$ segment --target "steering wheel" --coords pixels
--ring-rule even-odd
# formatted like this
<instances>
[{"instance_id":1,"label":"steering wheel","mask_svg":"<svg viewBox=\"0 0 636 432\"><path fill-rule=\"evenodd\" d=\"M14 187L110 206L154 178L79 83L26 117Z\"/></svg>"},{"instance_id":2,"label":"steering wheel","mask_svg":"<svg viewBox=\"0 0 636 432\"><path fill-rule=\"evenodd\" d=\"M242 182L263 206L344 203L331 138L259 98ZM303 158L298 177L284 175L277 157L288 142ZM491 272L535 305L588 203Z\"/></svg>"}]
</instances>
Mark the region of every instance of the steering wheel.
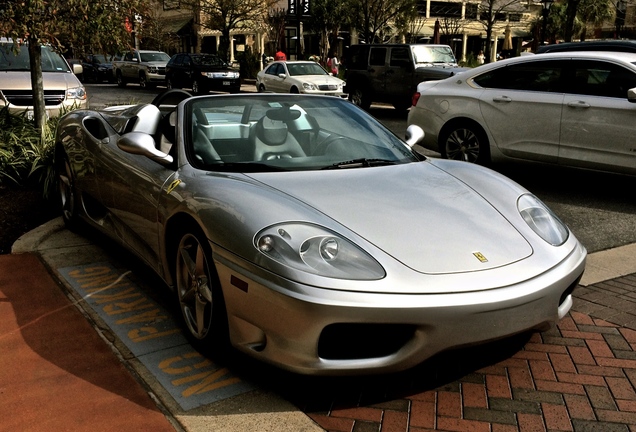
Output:
<instances>
[{"instance_id":1,"label":"steering wheel","mask_svg":"<svg viewBox=\"0 0 636 432\"><path fill-rule=\"evenodd\" d=\"M340 135L331 135L328 137L317 146L314 153L317 155L325 155L329 147L333 144L341 140L347 141L348 139L347 137Z\"/></svg>"},{"instance_id":2,"label":"steering wheel","mask_svg":"<svg viewBox=\"0 0 636 432\"><path fill-rule=\"evenodd\" d=\"M189 92L179 89L170 89L156 96L151 103L152 104L158 107L164 102L169 101L176 105L180 102L193 96Z\"/></svg>"}]
</instances>

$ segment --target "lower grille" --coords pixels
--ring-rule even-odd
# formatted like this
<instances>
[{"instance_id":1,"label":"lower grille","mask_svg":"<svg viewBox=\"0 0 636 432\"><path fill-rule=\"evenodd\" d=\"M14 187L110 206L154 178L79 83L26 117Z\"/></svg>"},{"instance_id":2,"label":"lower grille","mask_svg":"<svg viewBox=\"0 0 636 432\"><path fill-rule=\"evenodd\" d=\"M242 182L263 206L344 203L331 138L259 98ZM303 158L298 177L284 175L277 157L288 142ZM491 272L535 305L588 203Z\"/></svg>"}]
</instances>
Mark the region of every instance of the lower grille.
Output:
<instances>
[{"instance_id":1,"label":"lower grille","mask_svg":"<svg viewBox=\"0 0 636 432\"><path fill-rule=\"evenodd\" d=\"M1 90L0 92L3 94L5 99L11 104L15 106L33 106L33 92L30 90ZM65 90L44 90L44 98L45 106L56 106L62 104L65 98Z\"/></svg>"},{"instance_id":2,"label":"lower grille","mask_svg":"<svg viewBox=\"0 0 636 432\"><path fill-rule=\"evenodd\" d=\"M345 360L384 357L396 352L412 339L416 329L414 325L392 324L375 324L341 323L339 324L332 324L324 328L321 334L318 345L318 356L324 359Z\"/></svg>"}]
</instances>

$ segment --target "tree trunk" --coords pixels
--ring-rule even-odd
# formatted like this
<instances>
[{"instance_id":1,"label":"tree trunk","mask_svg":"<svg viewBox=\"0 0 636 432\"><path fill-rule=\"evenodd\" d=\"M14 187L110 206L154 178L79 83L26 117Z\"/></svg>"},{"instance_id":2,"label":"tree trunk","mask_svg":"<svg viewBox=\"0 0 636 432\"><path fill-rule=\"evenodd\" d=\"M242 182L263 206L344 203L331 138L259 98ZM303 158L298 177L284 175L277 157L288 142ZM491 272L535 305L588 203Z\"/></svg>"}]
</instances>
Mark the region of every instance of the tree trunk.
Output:
<instances>
[{"instance_id":1,"label":"tree trunk","mask_svg":"<svg viewBox=\"0 0 636 432\"><path fill-rule=\"evenodd\" d=\"M573 37L574 28L574 24L580 0L568 0L567 4L566 13L566 20L564 32L564 42L571 42Z\"/></svg>"},{"instance_id":2,"label":"tree trunk","mask_svg":"<svg viewBox=\"0 0 636 432\"><path fill-rule=\"evenodd\" d=\"M28 47L31 71L31 82L33 97L33 109L36 126L40 132L42 137L44 132L44 127L46 124L46 114L44 98L42 67L41 54L41 47L37 40L29 38L28 41Z\"/></svg>"}]
</instances>

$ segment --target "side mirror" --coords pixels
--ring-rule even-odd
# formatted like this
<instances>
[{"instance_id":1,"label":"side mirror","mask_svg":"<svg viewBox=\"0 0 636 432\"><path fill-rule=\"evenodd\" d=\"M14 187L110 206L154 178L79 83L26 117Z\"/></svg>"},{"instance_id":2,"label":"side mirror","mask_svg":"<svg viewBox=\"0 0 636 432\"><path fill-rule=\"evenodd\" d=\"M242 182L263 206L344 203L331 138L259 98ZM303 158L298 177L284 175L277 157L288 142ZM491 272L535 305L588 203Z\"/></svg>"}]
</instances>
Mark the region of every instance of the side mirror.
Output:
<instances>
[{"instance_id":1,"label":"side mirror","mask_svg":"<svg viewBox=\"0 0 636 432\"><path fill-rule=\"evenodd\" d=\"M166 166L173 162L173 157L159 150L155 147L155 141L152 136L142 132L131 132L121 136L117 142L118 147L127 153L139 155L147 157L154 161Z\"/></svg>"},{"instance_id":2,"label":"side mirror","mask_svg":"<svg viewBox=\"0 0 636 432\"><path fill-rule=\"evenodd\" d=\"M284 79L285 79L287 75L283 73L279 73L281 74L278 74L279 78Z\"/></svg>"},{"instance_id":3,"label":"side mirror","mask_svg":"<svg viewBox=\"0 0 636 432\"><path fill-rule=\"evenodd\" d=\"M636 103L636 88L631 88L633 89L629 89L627 93L627 97L628 101L632 103Z\"/></svg>"},{"instance_id":4,"label":"side mirror","mask_svg":"<svg viewBox=\"0 0 636 432\"><path fill-rule=\"evenodd\" d=\"M71 64L73 72L75 75L79 75L83 73L83 66L80 64Z\"/></svg>"},{"instance_id":5,"label":"side mirror","mask_svg":"<svg viewBox=\"0 0 636 432\"><path fill-rule=\"evenodd\" d=\"M411 125L407 127L405 135L406 144L410 147L412 147L417 144L421 142L424 138L425 134L422 128L416 125Z\"/></svg>"}]
</instances>

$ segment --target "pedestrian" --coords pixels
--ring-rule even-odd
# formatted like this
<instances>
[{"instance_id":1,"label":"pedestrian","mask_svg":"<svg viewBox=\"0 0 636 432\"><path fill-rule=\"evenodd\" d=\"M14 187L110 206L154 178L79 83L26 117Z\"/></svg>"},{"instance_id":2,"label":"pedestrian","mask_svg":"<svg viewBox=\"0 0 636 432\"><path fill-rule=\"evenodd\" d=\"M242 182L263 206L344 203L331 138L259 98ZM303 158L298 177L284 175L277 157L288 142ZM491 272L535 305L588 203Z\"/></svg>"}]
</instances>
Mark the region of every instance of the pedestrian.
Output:
<instances>
[{"instance_id":1,"label":"pedestrian","mask_svg":"<svg viewBox=\"0 0 636 432\"><path fill-rule=\"evenodd\" d=\"M480 50L478 55L477 56L477 61L478 65L481 65L485 63L485 56L483 50Z\"/></svg>"},{"instance_id":2,"label":"pedestrian","mask_svg":"<svg viewBox=\"0 0 636 432\"><path fill-rule=\"evenodd\" d=\"M340 64L334 52L329 52L328 56L327 65L328 69L331 71L332 75L337 77L339 73L339 66Z\"/></svg>"},{"instance_id":3,"label":"pedestrian","mask_svg":"<svg viewBox=\"0 0 636 432\"><path fill-rule=\"evenodd\" d=\"M276 61L286 61L287 59L285 53L280 50L278 50L275 55L275 57L274 57Z\"/></svg>"}]
</instances>

